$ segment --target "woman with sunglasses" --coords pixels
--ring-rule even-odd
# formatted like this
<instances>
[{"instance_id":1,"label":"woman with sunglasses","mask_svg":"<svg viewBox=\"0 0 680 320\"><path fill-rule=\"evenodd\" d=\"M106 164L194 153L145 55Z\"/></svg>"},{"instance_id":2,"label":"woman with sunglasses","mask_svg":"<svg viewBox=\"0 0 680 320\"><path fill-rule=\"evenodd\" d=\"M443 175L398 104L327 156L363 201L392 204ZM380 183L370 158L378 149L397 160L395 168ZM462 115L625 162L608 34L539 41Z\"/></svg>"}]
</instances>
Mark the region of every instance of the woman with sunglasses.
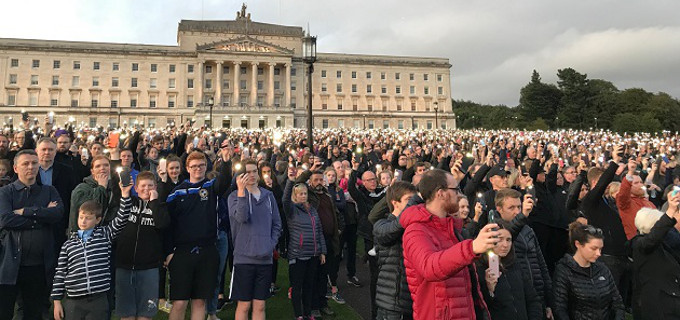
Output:
<instances>
[{"instance_id":1,"label":"woman with sunglasses","mask_svg":"<svg viewBox=\"0 0 680 320\"><path fill-rule=\"evenodd\" d=\"M604 244L602 230L589 225L585 225L574 221L569 227L569 238L570 244L575 253L571 255L565 255L556 265L553 282L555 297L555 306L554 315L557 320L568 319L574 320L597 319L624 319L624 308L622 300L610 271L603 263L596 261L600 256Z\"/></svg>"},{"instance_id":2,"label":"woman with sunglasses","mask_svg":"<svg viewBox=\"0 0 680 320\"><path fill-rule=\"evenodd\" d=\"M283 196L283 207L286 217L289 235L288 249L289 277L291 289L291 299L296 319L314 319L311 315L315 274L320 264L325 264L326 244L323 233L320 219L316 210L308 201L308 187L303 183L295 184L296 174L294 167L289 167L286 185Z\"/></svg>"}]
</instances>

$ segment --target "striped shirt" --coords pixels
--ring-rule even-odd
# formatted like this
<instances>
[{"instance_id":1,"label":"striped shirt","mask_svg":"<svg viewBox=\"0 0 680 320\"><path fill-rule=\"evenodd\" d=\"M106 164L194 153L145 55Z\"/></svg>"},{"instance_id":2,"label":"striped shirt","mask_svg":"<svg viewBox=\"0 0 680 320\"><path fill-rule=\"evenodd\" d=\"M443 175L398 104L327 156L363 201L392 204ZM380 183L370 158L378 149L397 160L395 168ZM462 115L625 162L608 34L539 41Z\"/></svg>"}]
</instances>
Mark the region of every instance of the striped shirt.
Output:
<instances>
[{"instance_id":1,"label":"striped shirt","mask_svg":"<svg viewBox=\"0 0 680 320\"><path fill-rule=\"evenodd\" d=\"M80 297L108 291L110 287L111 278L110 269L110 258L112 250L112 242L118 236L128 220L131 204L131 198L121 198L119 211L110 225L95 227L92 235L85 243L78 237L77 233L73 233L71 237L63 244L58 260L51 296L53 300L62 300L65 294L69 297Z\"/></svg>"}]
</instances>

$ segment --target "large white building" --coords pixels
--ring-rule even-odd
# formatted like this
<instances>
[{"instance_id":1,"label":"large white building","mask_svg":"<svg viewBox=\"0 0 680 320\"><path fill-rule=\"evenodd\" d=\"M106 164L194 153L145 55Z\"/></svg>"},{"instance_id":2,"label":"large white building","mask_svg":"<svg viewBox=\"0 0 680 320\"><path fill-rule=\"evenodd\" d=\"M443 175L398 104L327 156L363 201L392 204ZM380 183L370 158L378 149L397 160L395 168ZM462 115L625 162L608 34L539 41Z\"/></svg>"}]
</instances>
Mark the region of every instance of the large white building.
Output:
<instances>
[{"instance_id":1,"label":"large white building","mask_svg":"<svg viewBox=\"0 0 680 320\"><path fill-rule=\"evenodd\" d=\"M91 126L117 126L124 122L159 127L192 119L199 124L210 124L210 101L216 127L306 127L307 101L307 66L302 60L301 52L304 33L301 27L283 26L252 21L244 6L233 21L205 21L183 20L178 25L177 46L17 39L0 38L0 116L6 122L17 119L21 108L40 118L51 111L56 114L57 124L62 124L71 116L79 123ZM452 112L450 88L451 66L448 59L373 55L318 53L312 76L314 127L401 128L455 128L455 117Z\"/></svg>"}]
</instances>

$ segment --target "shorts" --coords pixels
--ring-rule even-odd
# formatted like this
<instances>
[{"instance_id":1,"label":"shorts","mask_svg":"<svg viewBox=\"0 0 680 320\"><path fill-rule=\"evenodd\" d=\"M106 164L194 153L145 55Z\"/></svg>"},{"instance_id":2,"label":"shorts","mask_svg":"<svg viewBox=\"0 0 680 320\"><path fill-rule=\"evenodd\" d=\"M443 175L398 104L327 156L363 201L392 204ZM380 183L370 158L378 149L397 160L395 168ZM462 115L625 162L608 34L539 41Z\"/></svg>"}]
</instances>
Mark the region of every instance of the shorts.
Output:
<instances>
[{"instance_id":1,"label":"shorts","mask_svg":"<svg viewBox=\"0 0 680 320\"><path fill-rule=\"evenodd\" d=\"M157 268L144 270L130 270L117 268L115 282L115 314L120 317L142 317L153 318L156 314L158 310L158 299L159 271Z\"/></svg>"},{"instance_id":2,"label":"shorts","mask_svg":"<svg viewBox=\"0 0 680 320\"><path fill-rule=\"evenodd\" d=\"M272 264L261 265L251 264L237 264L239 265L234 265L231 277L230 288L230 300L241 301L265 300L271 297L270 289L272 280Z\"/></svg>"},{"instance_id":3,"label":"shorts","mask_svg":"<svg viewBox=\"0 0 680 320\"><path fill-rule=\"evenodd\" d=\"M169 297L171 301L179 300L202 299L206 300L212 298L217 285L217 281L219 262L219 256L216 248L213 244L212 246L196 247L179 247L175 250L174 255L168 267L170 278L170 292Z\"/></svg>"}]
</instances>

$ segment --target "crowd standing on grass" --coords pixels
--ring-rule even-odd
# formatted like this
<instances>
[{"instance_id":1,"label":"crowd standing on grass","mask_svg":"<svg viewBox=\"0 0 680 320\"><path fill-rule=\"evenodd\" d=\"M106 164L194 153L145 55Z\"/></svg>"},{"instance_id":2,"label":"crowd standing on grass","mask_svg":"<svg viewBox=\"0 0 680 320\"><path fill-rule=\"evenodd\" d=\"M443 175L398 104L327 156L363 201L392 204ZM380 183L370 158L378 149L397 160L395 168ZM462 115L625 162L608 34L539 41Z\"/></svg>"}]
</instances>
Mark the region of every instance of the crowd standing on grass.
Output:
<instances>
[{"instance_id":1,"label":"crowd standing on grass","mask_svg":"<svg viewBox=\"0 0 680 320\"><path fill-rule=\"evenodd\" d=\"M127 127L106 129L53 124L47 116L43 125L28 120L0 134L0 319L105 319L114 315L123 319L150 319L163 311L172 319L218 319L217 314L235 301L235 319L318 319L334 316L333 304L345 304L342 294L351 294L354 287L370 286L371 319L625 319L680 319L680 145L678 132L649 133L594 131L315 129L313 145L308 145L306 131L294 129L220 129L194 126L191 121L162 128ZM266 314L266 300L283 288L287 290L294 314ZM288 263L289 284L277 281L278 264ZM338 274L345 271L348 287L341 294L338 283ZM369 279L358 279L356 267L368 268ZM358 239L363 240L363 252L357 252Z\"/></svg>"}]
</instances>

